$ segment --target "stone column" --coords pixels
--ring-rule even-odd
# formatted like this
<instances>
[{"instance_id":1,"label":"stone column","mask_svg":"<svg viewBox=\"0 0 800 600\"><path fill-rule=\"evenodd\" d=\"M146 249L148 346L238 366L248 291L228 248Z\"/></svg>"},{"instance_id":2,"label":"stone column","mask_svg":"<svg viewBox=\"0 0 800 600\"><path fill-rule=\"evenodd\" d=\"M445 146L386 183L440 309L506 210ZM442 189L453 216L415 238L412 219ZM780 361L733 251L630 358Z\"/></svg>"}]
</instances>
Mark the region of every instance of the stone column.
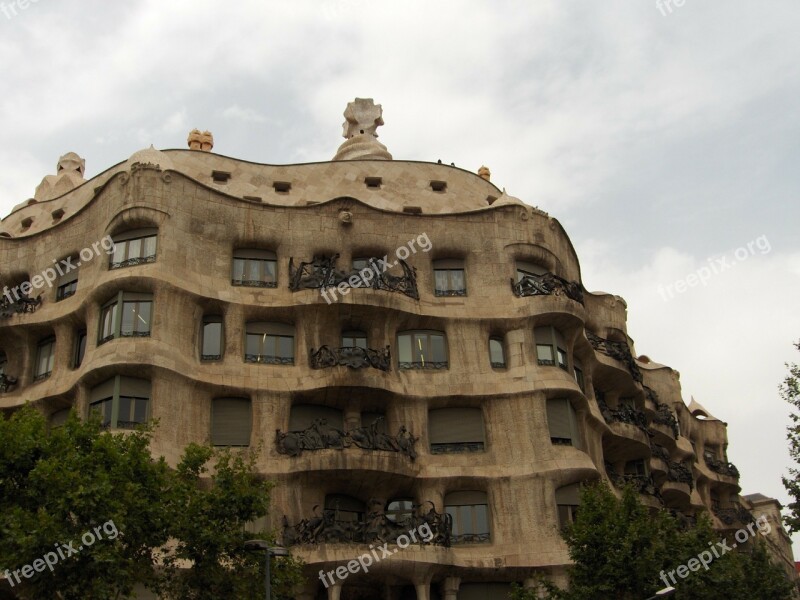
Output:
<instances>
[{"instance_id":1,"label":"stone column","mask_svg":"<svg viewBox=\"0 0 800 600\"><path fill-rule=\"evenodd\" d=\"M461 579L457 577L446 577L442 585L443 600L457 600L457 597Z\"/></svg>"},{"instance_id":2,"label":"stone column","mask_svg":"<svg viewBox=\"0 0 800 600\"><path fill-rule=\"evenodd\" d=\"M341 584L337 582L337 583L327 588L327 594L328 600L340 600L341 594Z\"/></svg>"},{"instance_id":3,"label":"stone column","mask_svg":"<svg viewBox=\"0 0 800 600\"><path fill-rule=\"evenodd\" d=\"M424 583L415 583L416 597L417 600L430 600L430 593L429 591L430 585L429 581Z\"/></svg>"}]
</instances>

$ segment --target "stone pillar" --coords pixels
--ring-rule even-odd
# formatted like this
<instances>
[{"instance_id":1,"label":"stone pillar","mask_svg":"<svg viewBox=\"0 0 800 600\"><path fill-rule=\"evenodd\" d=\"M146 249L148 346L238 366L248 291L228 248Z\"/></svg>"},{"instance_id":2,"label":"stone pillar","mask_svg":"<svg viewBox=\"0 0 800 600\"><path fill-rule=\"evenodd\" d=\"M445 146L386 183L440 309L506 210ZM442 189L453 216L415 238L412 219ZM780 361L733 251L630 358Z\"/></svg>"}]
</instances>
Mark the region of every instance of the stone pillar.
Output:
<instances>
[{"instance_id":1,"label":"stone pillar","mask_svg":"<svg viewBox=\"0 0 800 600\"><path fill-rule=\"evenodd\" d=\"M415 583L416 597L417 600L430 600L430 585L429 581L424 583Z\"/></svg>"},{"instance_id":2,"label":"stone pillar","mask_svg":"<svg viewBox=\"0 0 800 600\"><path fill-rule=\"evenodd\" d=\"M340 600L341 594L341 584L337 582L337 583L327 588L327 594L328 600Z\"/></svg>"},{"instance_id":3,"label":"stone pillar","mask_svg":"<svg viewBox=\"0 0 800 600\"><path fill-rule=\"evenodd\" d=\"M461 579L457 577L446 577L442 585L443 600L457 600L457 597Z\"/></svg>"}]
</instances>

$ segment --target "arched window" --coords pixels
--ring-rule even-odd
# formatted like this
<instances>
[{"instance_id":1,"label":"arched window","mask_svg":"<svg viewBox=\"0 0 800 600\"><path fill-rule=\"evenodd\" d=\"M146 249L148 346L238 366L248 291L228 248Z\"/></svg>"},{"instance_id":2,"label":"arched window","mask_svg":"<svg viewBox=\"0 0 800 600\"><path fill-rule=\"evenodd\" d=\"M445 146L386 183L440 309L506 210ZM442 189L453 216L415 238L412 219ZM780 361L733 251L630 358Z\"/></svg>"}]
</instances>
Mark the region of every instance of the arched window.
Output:
<instances>
[{"instance_id":1,"label":"arched window","mask_svg":"<svg viewBox=\"0 0 800 600\"><path fill-rule=\"evenodd\" d=\"M89 396L90 410L100 412L103 427L111 428L130 429L147 422L149 415L149 408L151 393L151 385L149 380L120 376L116 376L91 389Z\"/></svg>"},{"instance_id":2,"label":"arched window","mask_svg":"<svg viewBox=\"0 0 800 600\"><path fill-rule=\"evenodd\" d=\"M252 415L251 402L249 398L234 398L217 398L212 400L211 431L211 441L214 446L249 446L250 442L252 426Z\"/></svg>"},{"instance_id":3,"label":"arched window","mask_svg":"<svg viewBox=\"0 0 800 600\"><path fill-rule=\"evenodd\" d=\"M430 448L431 454L457 453L464 452L484 452L484 432L482 412L479 408L463 408L446 408L430 410L428 417Z\"/></svg>"},{"instance_id":4,"label":"arched window","mask_svg":"<svg viewBox=\"0 0 800 600\"><path fill-rule=\"evenodd\" d=\"M453 544L462 543L472 543L487 542L491 541L487 495L483 491L460 491L447 494L444 501L446 513L452 517L452 540Z\"/></svg>"},{"instance_id":5,"label":"arched window","mask_svg":"<svg viewBox=\"0 0 800 600\"><path fill-rule=\"evenodd\" d=\"M506 364L503 340L501 337L490 337L489 342L490 365L494 368L505 368Z\"/></svg>"},{"instance_id":6,"label":"arched window","mask_svg":"<svg viewBox=\"0 0 800 600\"><path fill-rule=\"evenodd\" d=\"M233 255L231 282L233 286L258 287L273 288L277 287L277 258L275 253L271 251L258 249L235 249Z\"/></svg>"},{"instance_id":7,"label":"arched window","mask_svg":"<svg viewBox=\"0 0 800 600\"><path fill-rule=\"evenodd\" d=\"M251 322L246 325L246 339L245 362L281 365L294 365L294 326L280 323Z\"/></svg>"},{"instance_id":8,"label":"arched window","mask_svg":"<svg viewBox=\"0 0 800 600\"><path fill-rule=\"evenodd\" d=\"M208 315L203 318L202 342L201 353L201 360L206 361L218 360L222 358L224 344L223 343L224 338L223 333L223 320L221 316L217 315Z\"/></svg>"},{"instance_id":9,"label":"arched window","mask_svg":"<svg viewBox=\"0 0 800 600\"><path fill-rule=\"evenodd\" d=\"M446 336L443 332L433 331L407 331L398 334L398 361L400 369L448 369L448 362Z\"/></svg>"},{"instance_id":10,"label":"arched window","mask_svg":"<svg viewBox=\"0 0 800 600\"><path fill-rule=\"evenodd\" d=\"M114 250L111 256L109 269L114 269L154 262L156 257L158 229L154 228L144 228L124 232L113 236Z\"/></svg>"},{"instance_id":11,"label":"arched window","mask_svg":"<svg viewBox=\"0 0 800 600\"><path fill-rule=\"evenodd\" d=\"M412 499L408 498L404 498L402 499L394 499L388 503L385 510L386 518L396 524L403 526L412 524L414 503Z\"/></svg>"}]
</instances>

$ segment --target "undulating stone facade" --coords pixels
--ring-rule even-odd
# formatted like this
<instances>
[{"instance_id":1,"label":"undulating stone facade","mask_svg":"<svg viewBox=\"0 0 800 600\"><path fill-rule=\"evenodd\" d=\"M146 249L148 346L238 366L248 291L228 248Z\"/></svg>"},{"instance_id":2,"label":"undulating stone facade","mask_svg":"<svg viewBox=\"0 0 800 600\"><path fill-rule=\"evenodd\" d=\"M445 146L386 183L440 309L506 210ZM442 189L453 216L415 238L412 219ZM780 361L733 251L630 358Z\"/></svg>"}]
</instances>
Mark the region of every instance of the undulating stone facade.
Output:
<instances>
[{"instance_id":1,"label":"undulating stone facade","mask_svg":"<svg viewBox=\"0 0 800 600\"><path fill-rule=\"evenodd\" d=\"M332 162L277 166L256 164L211 153L213 136L195 129L189 136L189 150L144 150L87 181L81 157L66 154L32 199L16 207L0 224L0 286L7 286L0 310L0 408L11 411L30 399L58 425L69 410L99 410L110 429L126 429L151 418L161 421L152 448L174 464L189 441L248 447L263 445L257 468L277 483L270 520L292 552L307 561L309 584L296 598L480 599L505 597L510 581L533 585L536 572L563 583L568 554L558 530L576 514L579 483L603 478L616 487L632 481L648 506L669 508L690 522L700 511L710 511L719 530L730 533L747 525L759 511L772 511L773 549L790 565L791 549L771 499L739 496L739 471L726 458L726 426L699 405L682 403L678 371L636 354L626 328L626 304L620 296L585 291L575 250L558 220L497 189L486 166L475 173L443 164L395 160L375 138L382 111L369 100L357 100L345 111L344 142ZM364 553L373 553L369 571L337 575L336 570ZM377 551L387 542L391 558Z\"/></svg>"}]
</instances>

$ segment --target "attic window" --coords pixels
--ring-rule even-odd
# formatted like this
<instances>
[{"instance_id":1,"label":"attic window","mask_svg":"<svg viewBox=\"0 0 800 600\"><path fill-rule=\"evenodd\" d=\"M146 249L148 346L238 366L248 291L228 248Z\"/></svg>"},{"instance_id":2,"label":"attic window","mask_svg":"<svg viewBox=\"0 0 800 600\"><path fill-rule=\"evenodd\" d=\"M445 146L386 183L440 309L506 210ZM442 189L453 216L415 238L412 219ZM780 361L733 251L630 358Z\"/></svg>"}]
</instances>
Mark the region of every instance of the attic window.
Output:
<instances>
[{"instance_id":1,"label":"attic window","mask_svg":"<svg viewBox=\"0 0 800 600\"><path fill-rule=\"evenodd\" d=\"M215 183L227 183L231 177L231 173L227 172L214 170L212 173L212 178Z\"/></svg>"},{"instance_id":2,"label":"attic window","mask_svg":"<svg viewBox=\"0 0 800 600\"><path fill-rule=\"evenodd\" d=\"M403 208L403 212L409 214L422 214L422 208L418 206L406 206L404 207Z\"/></svg>"},{"instance_id":3,"label":"attic window","mask_svg":"<svg viewBox=\"0 0 800 600\"><path fill-rule=\"evenodd\" d=\"M430 186L433 191L438 192L445 192L447 187L447 183L443 181L435 181L435 180L430 182Z\"/></svg>"},{"instance_id":4,"label":"attic window","mask_svg":"<svg viewBox=\"0 0 800 600\"><path fill-rule=\"evenodd\" d=\"M31 217L26 217L28 218L24 218L21 222L21 226L23 230L27 229L31 226L33 222L33 218Z\"/></svg>"},{"instance_id":5,"label":"attic window","mask_svg":"<svg viewBox=\"0 0 800 600\"><path fill-rule=\"evenodd\" d=\"M496 196L489 195L486 199L488 205L492 205L497 199L497 197Z\"/></svg>"},{"instance_id":6,"label":"attic window","mask_svg":"<svg viewBox=\"0 0 800 600\"><path fill-rule=\"evenodd\" d=\"M382 184L382 177L365 177L365 183L368 188L381 188Z\"/></svg>"},{"instance_id":7,"label":"attic window","mask_svg":"<svg viewBox=\"0 0 800 600\"><path fill-rule=\"evenodd\" d=\"M262 198L261 197L251 196L243 196L244 201L245 200L257 202L261 202L262 200Z\"/></svg>"},{"instance_id":8,"label":"attic window","mask_svg":"<svg viewBox=\"0 0 800 600\"><path fill-rule=\"evenodd\" d=\"M64 216L65 212L63 209L57 209L51 212L51 214L54 222L58 221Z\"/></svg>"},{"instance_id":9,"label":"attic window","mask_svg":"<svg viewBox=\"0 0 800 600\"><path fill-rule=\"evenodd\" d=\"M274 181L273 186L274 190L278 193L288 193L291 189L291 182Z\"/></svg>"}]
</instances>

